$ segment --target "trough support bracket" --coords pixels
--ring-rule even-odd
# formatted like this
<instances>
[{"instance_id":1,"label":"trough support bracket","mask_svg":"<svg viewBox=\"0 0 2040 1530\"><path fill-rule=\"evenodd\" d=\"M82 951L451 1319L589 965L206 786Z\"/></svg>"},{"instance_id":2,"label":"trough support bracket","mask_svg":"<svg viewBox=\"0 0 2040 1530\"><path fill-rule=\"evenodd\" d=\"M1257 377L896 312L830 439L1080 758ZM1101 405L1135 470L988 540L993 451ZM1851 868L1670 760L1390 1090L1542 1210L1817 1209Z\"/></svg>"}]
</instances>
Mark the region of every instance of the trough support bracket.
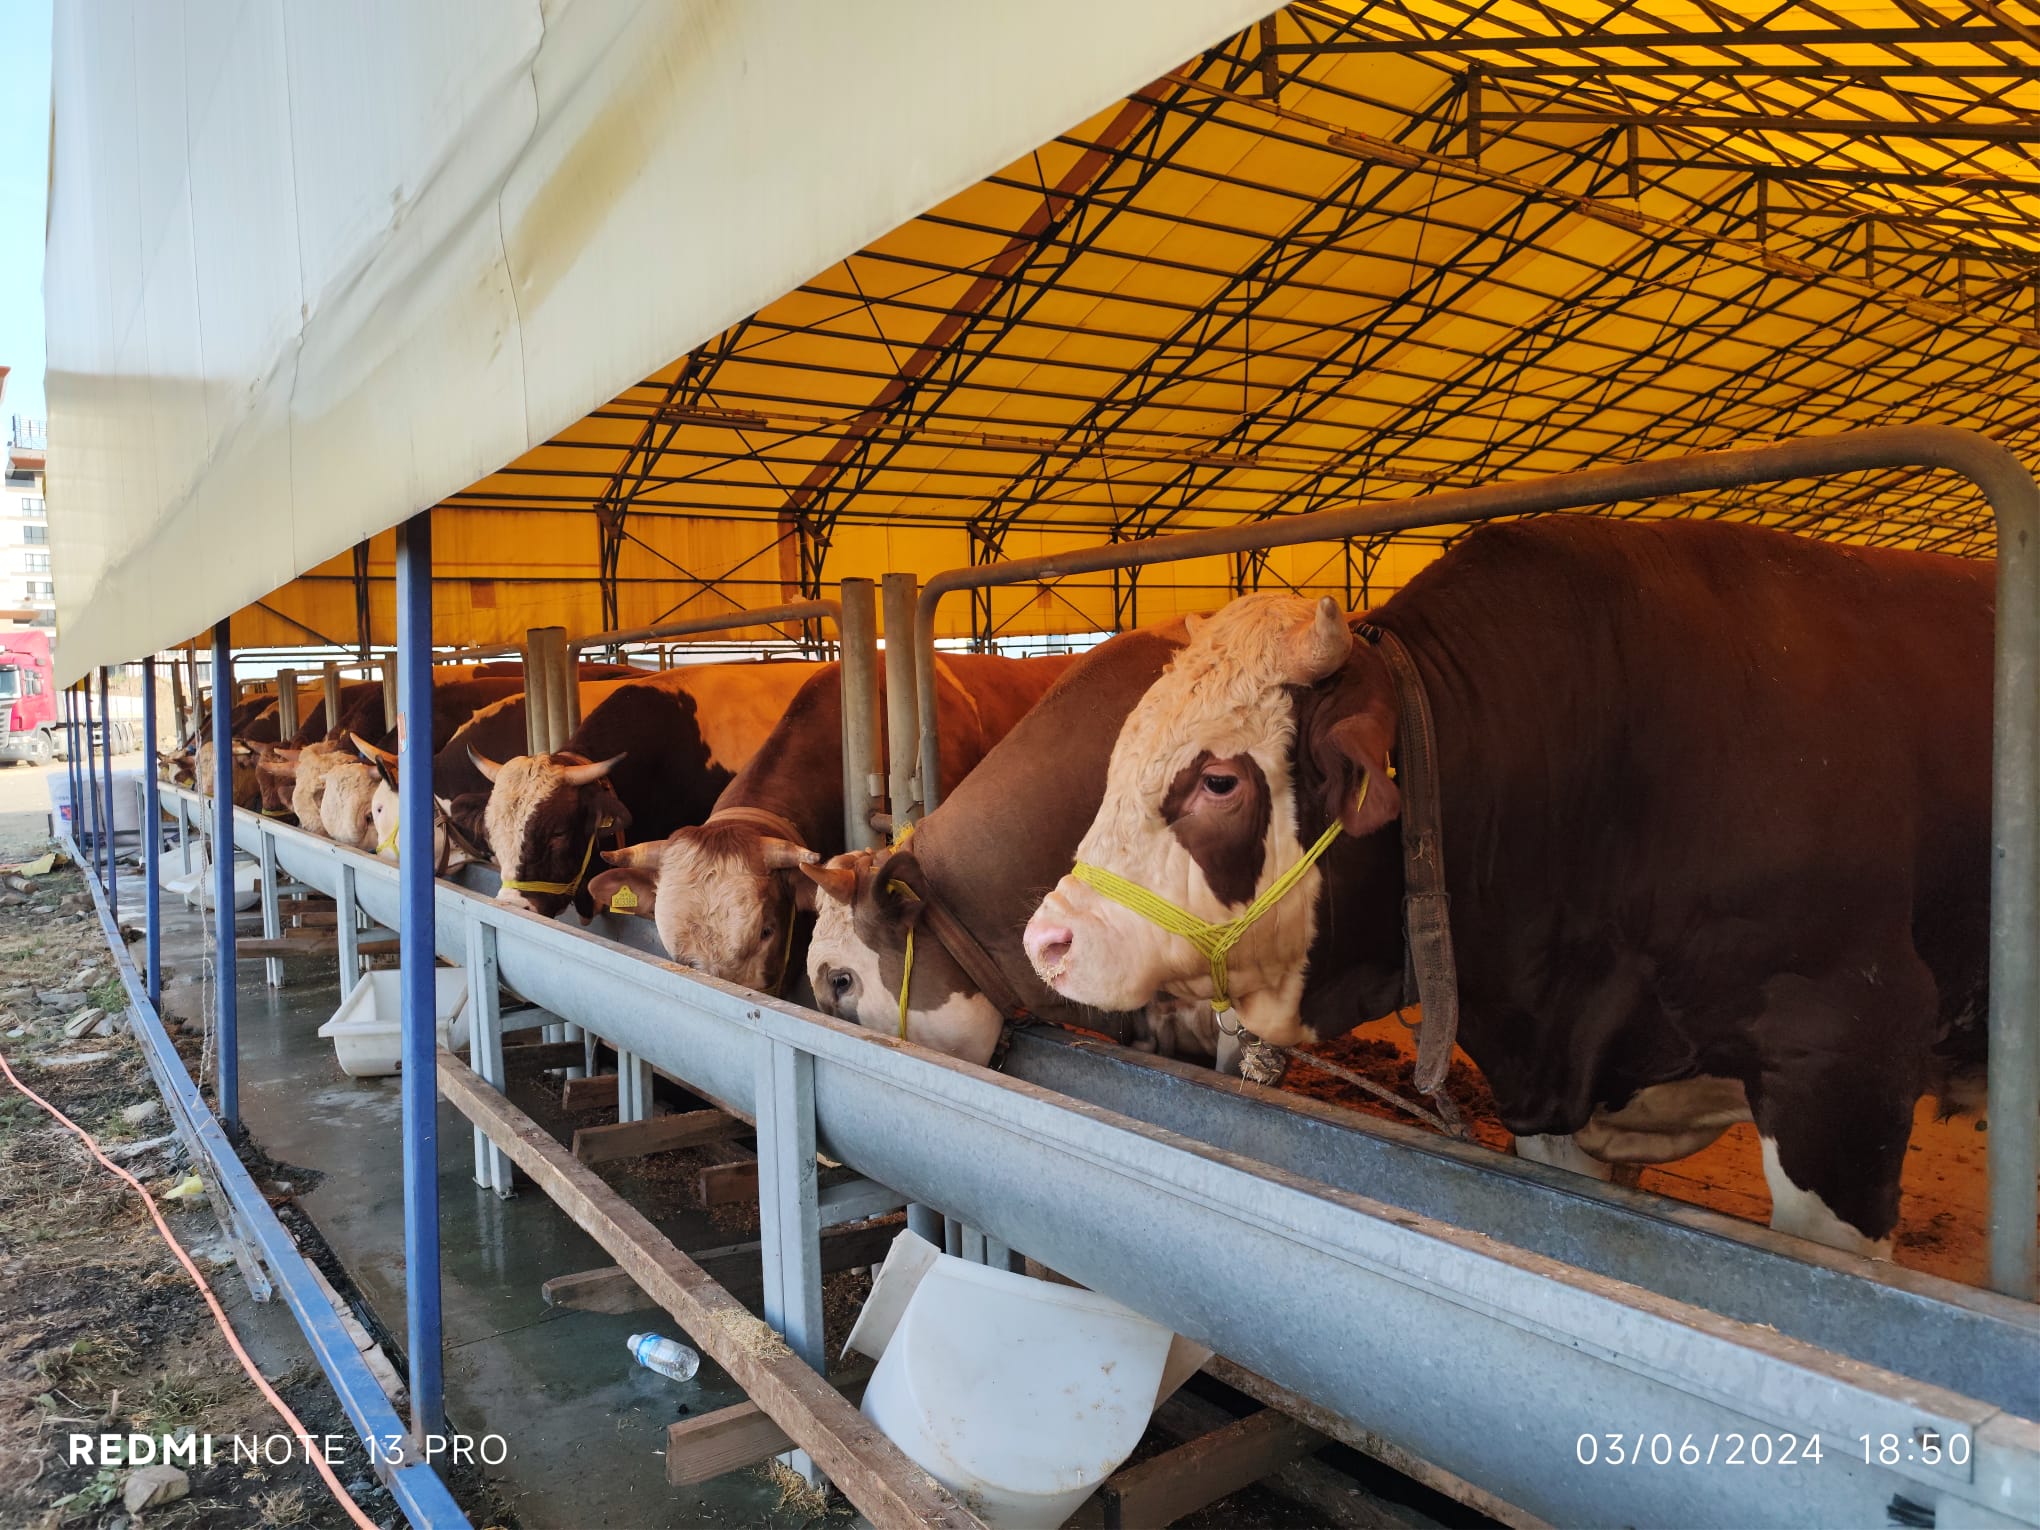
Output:
<instances>
[{"instance_id":1,"label":"trough support bracket","mask_svg":"<svg viewBox=\"0 0 2040 1530\"><path fill-rule=\"evenodd\" d=\"M802 1361L818 1372L826 1374L814 1092L814 1057L777 1041L766 1043L759 1061L756 1106L759 1165L760 1242L764 1281L764 1317ZM782 1460L817 1486L822 1476L805 1452L793 1451Z\"/></svg>"}]
</instances>

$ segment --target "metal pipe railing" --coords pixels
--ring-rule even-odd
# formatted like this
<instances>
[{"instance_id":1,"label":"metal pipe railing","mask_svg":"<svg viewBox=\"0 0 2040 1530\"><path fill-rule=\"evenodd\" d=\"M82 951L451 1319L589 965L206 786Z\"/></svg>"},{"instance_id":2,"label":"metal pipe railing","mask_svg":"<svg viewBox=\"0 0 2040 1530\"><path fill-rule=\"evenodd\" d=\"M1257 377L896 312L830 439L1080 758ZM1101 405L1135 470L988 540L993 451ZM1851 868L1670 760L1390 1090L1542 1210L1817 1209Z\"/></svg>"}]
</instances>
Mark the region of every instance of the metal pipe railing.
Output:
<instances>
[{"instance_id":1,"label":"metal pipe railing","mask_svg":"<svg viewBox=\"0 0 2040 1530\"><path fill-rule=\"evenodd\" d=\"M934 618L941 599L955 592L1297 544L1566 510L1844 473L1910 467L1960 472L1979 488L1992 508L1998 532L1990 991L1989 1141L1991 1284L1998 1291L2032 1301L2036 1293L2035 1184L2040 1175L2040 932L2040 621L2040 487L2008 450L1975 433L1938 425L1864 430L1755 448L1692 455L1329 510L1131 543L1115 543L946 572L924 584L915 611L914 655L918 679L921 794L927 811L940 802L939 729L935 703Z\"/></svg>"}]
</instances>

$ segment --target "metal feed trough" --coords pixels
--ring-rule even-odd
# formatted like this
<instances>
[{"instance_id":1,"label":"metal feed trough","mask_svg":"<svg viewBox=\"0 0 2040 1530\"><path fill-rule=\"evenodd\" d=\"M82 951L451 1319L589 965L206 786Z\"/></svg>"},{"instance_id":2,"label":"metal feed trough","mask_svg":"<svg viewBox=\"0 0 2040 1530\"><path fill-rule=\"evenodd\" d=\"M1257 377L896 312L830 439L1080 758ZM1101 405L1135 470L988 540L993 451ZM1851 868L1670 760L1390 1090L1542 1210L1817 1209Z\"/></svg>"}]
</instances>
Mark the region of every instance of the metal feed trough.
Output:
<instances>
[{"instance_id":1,"label":"metal feed trough","mask_svg":"<svg viewBox=\"0 0 2040 1530\"><path fill-rule=\"evenodd\" d=\"M432 981L424 950L487 971L530 1001L757 1121L767 1314L800 1356L820 1361L820 1227L831 1215L813 1169L816 1148L869 1180L861 1206L911 1197L1193 1336L1336 1417L1553 1523L1831 1523L2040 1524L2040 1310L2015 1300L1793 1243L1761 1229L1288 1099L1223 1087L1195 1071L1047 1037L1022 1036L999 1075L692 973L651 953L495 903L481 890L430 880L423 761L404 774L405 869L188 793L165 790L177 815L218 813L216 832L339 902L343 930L356 908L406 932L406 977ZM1999 448L1955 432L1903 429L1628 468L945 575L921 592L921 625L946 590L1247 547L1829 472L1922 463L1966 471L1990 496L2001 527L1992 1107L1996 1122L2034 1087L2018 1066L2032 1057L2035 614L2035 486ZM429 1005L406 1009L407 1181L429 1176L433 1038ZM475 1069L490 1074L501 1038L494 984L476 981ZM400 611L423 606L415 521L399 576ZM421 694L420 644L405 642L406 715ZM2020 1146L1993 1138L1993 1189ZM932 752L932 684L922 685L923 751ZM439 1331L414 1291L413 1336ZM427 1204L413 1230L430 1243L436 1226Z\"/></svg>"}]
</instances>

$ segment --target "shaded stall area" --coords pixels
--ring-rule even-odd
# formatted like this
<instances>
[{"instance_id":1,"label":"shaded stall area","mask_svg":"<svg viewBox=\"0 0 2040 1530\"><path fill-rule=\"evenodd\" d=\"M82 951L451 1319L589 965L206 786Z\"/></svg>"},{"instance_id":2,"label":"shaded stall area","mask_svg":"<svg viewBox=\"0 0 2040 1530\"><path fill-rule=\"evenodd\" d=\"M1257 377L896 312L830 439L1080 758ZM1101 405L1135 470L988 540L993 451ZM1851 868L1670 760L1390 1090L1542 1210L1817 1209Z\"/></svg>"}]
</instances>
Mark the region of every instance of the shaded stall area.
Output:
<instances>
[{"instance_id":1,"label":"shaded stall area","mask_svg":"<svg viewBox=\"0 0 2040 1530\"><path fill-rule=\"evenodd\" d=\"M1217 1351L1170 1425L1079 1514L1086 1524L1177 1522L1263 1476L1322 1513L1327 1460L1363 1475L1372 1522L2040 1523L2040 1309L2033 1306L2040 926L2040 489L2040 245L2040 12L1549 6L1199 4L1041 5L962 19L912 3L821 19L759 6L706 31L687 13L393 17L385 37L337 15L256 18L234 52L208 21L140 8L106 29L61 22L52 237L52 516L73 731L106 714L107 667L165 653L186 691L174 732L212 745L195 791L157 787L153 672L140 884L117 861L122 807L103 759L74 747L72 793L107 911L146 909L147 942L123 977L184 1129L224 1183L251 1272L301 1315L357 1428L413 1438L383 1476L415 1524L459 1522L420 1441L522 1415L524 1443L501 1475L532 1525L677 1512L793 1523L825 1478L873 1525L981 1522L864 1419L835 1356L883 1215L983 1265L1050 1269ZM1047 1030L1021 1029L995 1071L711 979L668 960L647 920L548 918L500 899L493 867L434 877L433 663L502 656L525 684L528 750L558 751L580 720L577 662L713 642L723 656L840 658L845 842L872 846L940 805L938 652L1074 645L1265 590L1378 606L1475 525L1546 512L1752 521L1813 537L1997 560L1989 1132L1942 1161L1959 1186L1914 1229L1911 1253L1969 1219L1963 1255L1922 1271L1853 1258L1774 1234L1713 1160L1610 1187L1391 1121ZM392 862L234 803L236 663L285 650L276 726L339 709L341 669L374 668L399 767ZM323 1176L294 1200L406 1364L401 1398L330 1334L340 1311L247 1178L220 1126ZM400 1080L342 1083L316 1030L380 944L398 956ZM1827 1445L1789 1484L1680 1457L1677 1440L1758 1433ZM202 1100L158 1020L165 974L204 961ZM670 1317L707 1361L677 1392L622 1354L624 1336ZM1654 1469L1611 1473L1581 1443L1637 1431L1675 1444ZM432 1019L437 962L464 974L468 1041L444 1047ZM181 857L209 914L165 916L159 856ZM374 121L371 139L336 157L320 125ZM789 1496L726 1469L774 1460ZM1705 1176L1707 1193L1649 1194L1671 1172ZM183 60L133 90L133 58Z\"/></svg>"}]
</instances>

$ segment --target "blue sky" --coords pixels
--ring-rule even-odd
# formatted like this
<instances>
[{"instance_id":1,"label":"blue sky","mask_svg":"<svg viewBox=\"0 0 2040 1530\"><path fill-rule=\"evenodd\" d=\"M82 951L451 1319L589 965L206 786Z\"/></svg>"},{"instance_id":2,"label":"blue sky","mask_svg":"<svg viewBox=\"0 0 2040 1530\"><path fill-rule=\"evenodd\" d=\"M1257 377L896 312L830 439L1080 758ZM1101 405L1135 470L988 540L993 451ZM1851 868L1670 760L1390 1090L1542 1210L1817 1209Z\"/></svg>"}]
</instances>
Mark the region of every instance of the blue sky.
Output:
<instances>
[{"instance_id":1,"label":"blue sky","mask_svg":"<svg viewBox=\"0 0 2040 1530\"><path fill-rule=\"evenodd\" d=\"M0 0L0 137L0 364L11 368L0 415L44 415L44 342L42 284L48 152L51 0Z\"/></svg>"}]
</instances>

